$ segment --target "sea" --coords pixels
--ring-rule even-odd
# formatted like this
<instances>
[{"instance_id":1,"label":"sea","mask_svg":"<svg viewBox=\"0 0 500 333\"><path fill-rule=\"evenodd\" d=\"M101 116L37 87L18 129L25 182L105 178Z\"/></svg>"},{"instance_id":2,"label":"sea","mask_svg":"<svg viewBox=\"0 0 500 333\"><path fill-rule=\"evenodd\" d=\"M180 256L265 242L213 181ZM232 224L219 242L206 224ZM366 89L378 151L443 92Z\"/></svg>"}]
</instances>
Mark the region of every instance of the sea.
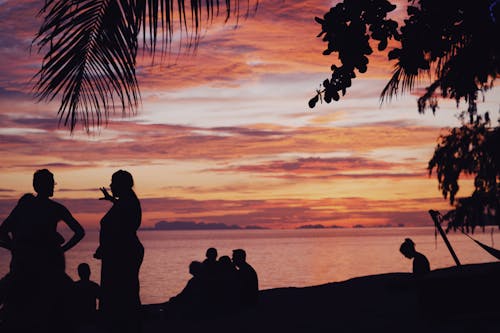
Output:
<instances>
[{"instance_id":1,"label":"sea","mask_svg":"<svg viewBox=\"0 0 500 333\"><path fill-rule=\"evenodd\" d=\"M260 289L310 286L341 281L360 276L396 272L411 272L411 262L399 252L399 247L405 238L411 238L416 244L416 250L427 256L433 269L455 266L454 261L440 236L435 234L434 228L430 227L402 228L349 228L327 229L263 230L201 230L179 231L140 231L139 236L145 248L145 257L140 271L141 299L143 304L162 303L181 291L189 279L188 266L192 260L203 261L207 247L216 247L220 256L225 255L231 256L233 249L242 248L247 252L247 260L257 271ZM89 264L92 272L91 279L99 283L100 275L100 261L92 257L98 243L98 231L87 231L85 238L76 246L66 253L66 271L74 280L78 280L77 269L78 264L85 262ZM447 234L461 264L492 262L497 260L479 247L476 243L460 232ZM493 229L489 227L484 231L475 231L474 238L489 246L500 248L500 238L498 228ZM9 270L10 252L0 248L0 277L5 275Z\"/></svg>"}]
</instances>

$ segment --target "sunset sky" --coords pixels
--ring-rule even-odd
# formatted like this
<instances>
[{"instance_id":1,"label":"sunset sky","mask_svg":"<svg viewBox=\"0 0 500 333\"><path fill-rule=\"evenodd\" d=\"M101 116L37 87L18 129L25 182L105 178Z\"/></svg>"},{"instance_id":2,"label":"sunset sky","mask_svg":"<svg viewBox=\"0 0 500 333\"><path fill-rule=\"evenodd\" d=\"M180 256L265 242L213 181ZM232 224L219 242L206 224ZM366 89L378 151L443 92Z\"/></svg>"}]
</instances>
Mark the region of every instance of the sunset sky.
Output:
<instances>
[{"instance_id":1,"label":"sunset sky","mask_svg":"<svg viewBox=\"0 0 500 333\"><path fill-rule=\"evenodd\" d=\"M64 126L58 126L57 103L37 103L32 94L30 80L40 67L40 56L29 47L42 19L35 15L45 1L8 0L0 3L0 218L4 219L24 192L32 192L32 172L45 167L55 174L57 184L54 199L66 205L78 220L87 228L96 228L110 203L96 200L101 196L98 187L109 186L112 173L120 168L130 171L135 178L135 189L143 205L143 226L150 226L161 220L176 220L262 226L273 228L293 228L306 224L342 225L430 225L427 209L448 209L448 204L441 196L436 179L428 177L426 167L440 133L445 133L445 128L459 125L456 115L465 105L456 106L453 101L442 101L437 113L418 114L416 100L419 93L405 95L380 106L379 95L389 76L393 65L382 55L371 56L368 73L359 76L341 102L319 105L312 110L306 105L322 81L330 76L330 65L337 62L336 56L322 56L326 45L316 36L321 30L314 17L323 16L336 1L303 0L261 0L256 16L224 25L217 21L204 32L195 55L175 54L152 66L150 56L140 54L138 60L138 76L142 97L142 105L135 116L123 117L119 114L112 116L107 125L89 135L79 126L72 135ZM494 89L485 95L485 101L478 108L496 114L500 101L500 90ZM458 195L469 195L471 186L464 182ZM402 6L394 14L395 18L405 10Z\"/></svg>"}]
</instances>

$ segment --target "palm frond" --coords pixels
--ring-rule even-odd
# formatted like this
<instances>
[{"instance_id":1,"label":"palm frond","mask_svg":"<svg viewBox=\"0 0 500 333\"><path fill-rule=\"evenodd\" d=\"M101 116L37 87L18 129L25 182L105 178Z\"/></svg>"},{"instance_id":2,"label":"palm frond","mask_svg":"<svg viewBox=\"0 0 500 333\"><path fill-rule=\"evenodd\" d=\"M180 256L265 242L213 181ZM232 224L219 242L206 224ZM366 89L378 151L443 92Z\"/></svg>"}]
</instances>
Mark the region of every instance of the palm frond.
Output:
<instances>
[{"instance_id":1,"label":"palm frond","mask_svg":"<svg viewBox=\"0 0 500 333\"><path fill-rule=\"evenodd\" d=\"M224 12L227 20L232 16L240 17L240 0L192 0L186 5L186 0L47 0L40 13L44 17L44 21L34 41L38 47L39 52L45 52L41 68L36 76L35 95L41 100L49 100L60 99L61 103L58 112L61 122L72 131L80 120L87 131L94 126L99 126L109 113L118 109L126 114L135 112L140 102L140 94L135 70L137 53L140 42L138 36L142 28L144 48L154 55L159 42L164 46L170 44L176 29L193 40L192 44L196 45L202 24L210 24L214 17ZM246 0L248 16L251 1ZM257 9L258 1L254 1Z\"/></svg>"},{"instance_id":2,"label":"palm frond","mask_svg":"<svg viewBox=\"0 0 500 333\"><path fill-rule=\"evenodd\" d=\"M35 88L38 99L51 100L60 95L61 102L58 113L62 122L72 130L80 120L86 129L101 124L102 118L117 107L116 98L120 101L120 107L123 112L136 110L140 96L135 71L135 65L137 50L137 26L129 23L136 21L135 14L131 7L121 5L119 1L83 0L79 1L48 1L42 11L47 14L35 41L40 49L47 49L42 66L37 75L38 79Z\"/></svg>"},{"instance_id":3,"label":"palm frond","mask_svg":"<svg viewBox=\"0 0 500 333\"><path fill-rule=\"evenodd\" d=\"M415 84L415 82L418 78L418 74L408 73L402 65L400 61L394 65L395 67L391 78L382 91L380 95L380 99L382 104L385 100L390 100L400 92L403 93L412 90Z\"/></svg>"}]
</instances>

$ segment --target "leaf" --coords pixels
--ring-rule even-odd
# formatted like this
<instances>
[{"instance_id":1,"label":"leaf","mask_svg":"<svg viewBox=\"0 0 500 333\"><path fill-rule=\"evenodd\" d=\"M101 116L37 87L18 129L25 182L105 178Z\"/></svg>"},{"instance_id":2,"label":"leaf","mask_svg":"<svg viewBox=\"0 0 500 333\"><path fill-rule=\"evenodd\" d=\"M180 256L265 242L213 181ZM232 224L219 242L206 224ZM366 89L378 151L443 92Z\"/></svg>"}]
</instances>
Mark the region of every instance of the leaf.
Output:
<instances>
[{"instance_id":1,"label":"leaf","mask_svg":"<svg viewBox=\"0 0 500 333\"><path fill-rule=\"evenodd\" d=\"M35 94L39 100L60 99L58 114L61 120L72 132L79 121L88 132L92 126L100 126L103 119L107 119L109 113L119 109L123 114L135 113L141 100L136 74L136 58L139 45L139 35L141 27L143 35L142 41L144 49L149 50L154 56L158 42L162 44L162 53L167 49L163 47L170 43L175 29L179 29L196 45L202 24L209 24L214 15L218 15L225 12L218 7L225 8L226 20L231 16L240 17L240 0L225 0L222 5L222 0L205 0L205 11L200 0L190 0L190 12L186 11L185 0L156 0L134 1L108 0L81 0L77 1L55 0L46 0L40 14L44 15L44 20L33 42L44 55L41 68L36 75ZM247 15L250 11L250 1L246 1ZM203 23L203 15L208 20Z\"/></svg>"},{"instance_id":2,"label":"leaf","mask_svg":"<svg viewBox=\"0 0 500 333\"><path fill-rule=\"evenodd\" d=\"M315 96L309 100L308 104L310 108L314 108L317 103L319 99L318 95Z\"/></svg>"}]
</instances>

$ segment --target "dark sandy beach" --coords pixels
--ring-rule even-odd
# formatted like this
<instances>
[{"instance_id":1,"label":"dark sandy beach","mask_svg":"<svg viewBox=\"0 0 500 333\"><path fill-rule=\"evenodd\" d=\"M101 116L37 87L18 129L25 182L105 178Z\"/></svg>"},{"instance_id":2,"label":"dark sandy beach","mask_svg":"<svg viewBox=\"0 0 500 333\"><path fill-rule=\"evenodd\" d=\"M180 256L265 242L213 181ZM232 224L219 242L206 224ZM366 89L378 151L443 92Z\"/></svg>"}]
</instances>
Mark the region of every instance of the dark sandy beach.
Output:
<instances>
[{"instance_id":1,"label":"dark sandy beach","mask_svg":"<svg viewBox=\"0 0 500 333\"><path fill-rule=\"evenodd\" d=\"M240 311L230 316L218 316L207 319L182 320L163 317L154 311L155 305L147 305L144 333L170 332L341 332L500 332L500 263L488 263L435 270L422 279L417 281L410 273L393 273L360 277L341 282L302 288L279 288L260 291L258 308Z\"/></svg>"}]
</instances>

